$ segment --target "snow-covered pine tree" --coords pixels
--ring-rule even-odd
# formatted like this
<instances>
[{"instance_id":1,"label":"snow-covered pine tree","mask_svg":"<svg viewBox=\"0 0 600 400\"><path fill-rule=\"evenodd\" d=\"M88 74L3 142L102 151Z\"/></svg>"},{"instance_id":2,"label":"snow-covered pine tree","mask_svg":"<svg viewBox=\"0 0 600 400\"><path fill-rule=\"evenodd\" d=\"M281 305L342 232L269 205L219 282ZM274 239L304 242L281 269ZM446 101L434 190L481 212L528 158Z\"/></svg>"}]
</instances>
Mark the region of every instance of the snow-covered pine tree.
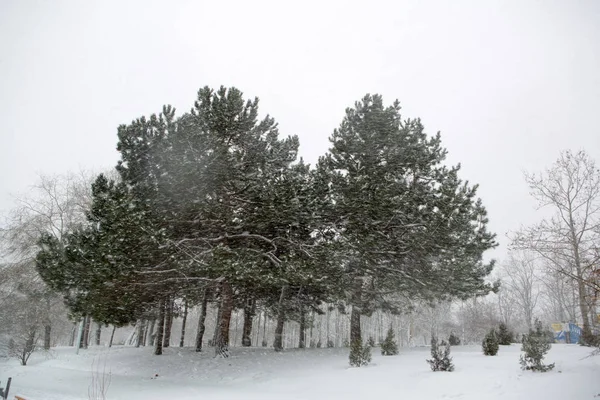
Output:
<instances>
[{"instance_id":1,"label":"snow-covered pine tree","mask_svg":"<svg viewBox=\"0 0 600 400\"><path fill-rule=\"evenodd\" d=\"M485 336L482 342L482 346L483 354L487 356L493 356L497 355L499 348L499 342L495 330L491 329Z\"/></svg>"},{"instance_id":2,"label":"snow-covered pine tree","mask_svg":"<svg viewBox=\"0 0 600 400\"><path fill-rule=\"evenodd\" d=\"M453 332L452 331L449 337L448 342L451 346L461 345L461 341L459 337Z\"/></svg>"},{"instance_id":3,"label":"snow-covered pine tree","mask_svg":"<svg viewBox=\"0 0 600 400\"><path fill-rule=\"evenodd\" d=\"M454 370L454 366L452 362L452 357L450 357L451 348L450 344L444 341L439 342L435 336L432 336L431 343L431 353L432 359L426 360L430 365L432 371L444 371L451 372Z\"/></svg>"},{"instance_id":4,"label":"snow-covered pine tree","mask_svg":"<svg viewBox=\"0 0 600 400\"><path fill-rule=\"evenodd\" d=\"M368 365L371 361L371 348L367 345L363 346L361 339L351 343L350 348L349 362L350 366L359 367Z\"/></svg>"},{"instance_id":5,"label":"snow-covered pine tree","mask_svg":"<svg viewBox=\"0 0 600 400\"><path fill-rule=\"evenodd\" d=\"M499 325L498 332L497 337L498 335L499 344L502 345L510 345L514 340L514 334L509 330L508 326L504 323L500 323Z\"/></svg>"},{"instance_id":6,"label":"snow-covered pine tree","mask_svg":"<svg viewBox=\"0 0 600 400\"><path fill-rule=\"evenodd\" d=\"M370 348L371 346L371 348L375 347L375 341L373 337L374 336L369 336L368 339L367 343Z\"/></svg>"},{"instance_id":7,"label":"snow-covered pine tree","mask_svg":"<svg viewBox=\"0 0 600 400\"><path fill-rule=\"evenodd\" d=\"M398 348L397 344L395 340L395 335L391 325L387 332L386 338L381 344L381 354L385 356L396 355L398 354Z\"/></svg>"},{"instance_id":8,"label":"snow-covered pine tree","mask_svg":"<svg viewBox=\"0 0 600 400\"><path fill-rule=\"evenodd\" d=\"M470 187L458 177L459 167L448 168L442 164L447 152L441 145L440 135L428 137L420 120L402 120L399 102L385 108L381 95L368 95L347 110L343 121L330 137L331 147L328 154L319 160L317 172L322 175L323 191L328 193L331 206L327 218L335 232L339 232L339 253L345 255L342 278L339 282L343 288L351 288L351 343L361 339L360 315L389 303L390 293L397 292L412 298L433 298L466 297L487 293L494 288L483 280L492 271L493 263L486 264L482 260L482 252L495 246L494 235L488 232L486 212L480 200L476 199L476 186Z\"/></svg>"},{"instance_id":9,"label":"snow-covered pine tree","mask_svg":"<svg viewBox=\"0 0 600 400\"><path fill-rule=\"evenodd\" d=\"M536 319L534 324L535 330L530 330L529 333L523 336L523 341L521 351L525 352L520 357L520 362L522 370L529 370L542 372L546 372L554 368L555 364L554 363L546 365L542 363L545 356L552 346L548 341L541 322L539 319Z\"/></svg>"}]
</instances>

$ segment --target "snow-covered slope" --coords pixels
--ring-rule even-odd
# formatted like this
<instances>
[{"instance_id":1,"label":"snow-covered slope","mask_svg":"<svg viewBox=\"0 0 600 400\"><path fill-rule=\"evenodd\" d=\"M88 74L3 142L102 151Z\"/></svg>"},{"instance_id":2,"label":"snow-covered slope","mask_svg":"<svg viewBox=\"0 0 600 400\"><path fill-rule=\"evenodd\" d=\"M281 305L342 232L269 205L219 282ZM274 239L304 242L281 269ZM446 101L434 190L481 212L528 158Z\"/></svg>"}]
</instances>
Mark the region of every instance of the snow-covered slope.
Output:
<instances>
[{"instance_id":1,"label":"snow-covered slope","mask_svg":"<svg viewBox=\"0 0 600 400\"><path fill-rule=\"evenodd\" d=\"M20 367L14 360L0 361L0 380L5 383L7 376L13 376L10 399L17 394L29 400L72 400L89 399L88 392L94 376L100 380L105 363L112 378L105 398L129 400L166 399L188 400L197 399L235 400L305 399L309 400L332 399L354 400L380 398L417 399L446 399L501 400L520 399L536 400L593 399L600 391L600 356L585 358L591 350L574 345L554 345L547 357L548 362L556 362L555 370L543 374L520 370L518 361L520 345L502 346L497 357L484 357L477 346L458 346L453 348L455 372L431 372L425 360L429 355L428 348L402 349L398 356L383 357L374 349L373 363L365 368L348 368L347 363L347 349L323 349L289 350L281 354L263 348L233 349L231 359L212 359L212 350L199 354L188 348L168 348L163 356L153 356L149 348L134 348L116 347L109 350L100 347L83 350L77 356L72 348L59 348L47 354L35 353L27 367Z\"/></svg>"}]
</instances>

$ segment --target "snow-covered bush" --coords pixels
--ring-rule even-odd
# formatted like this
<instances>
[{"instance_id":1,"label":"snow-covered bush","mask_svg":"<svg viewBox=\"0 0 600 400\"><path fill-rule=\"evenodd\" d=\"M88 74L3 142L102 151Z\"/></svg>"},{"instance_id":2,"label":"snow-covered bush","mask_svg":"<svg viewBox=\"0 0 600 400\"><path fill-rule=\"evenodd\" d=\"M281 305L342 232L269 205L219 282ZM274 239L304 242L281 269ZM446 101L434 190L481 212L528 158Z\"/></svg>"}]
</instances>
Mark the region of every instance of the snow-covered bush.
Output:
<instances>
[{"instance_id":1,"label":"snow-covered bush","mask_svg":"<svg viewBox=\"0 0 600 400\"><path fill-rule=\"evenodd\" d=\"M398 348L397 344L395 340L395 335L391 326L388 330L387 335L385 339L381 344L381 354L385 356L394 355L398 355Z\"/></svg>"},{"instance_id":2,"label":"snow-covered bush","mask_svg":"<svg viewBox=\"0 0 600 400\"><path fill-rule=\"evenodd\" d=\"M499 328L497 334L498 340L500 345L510 345L514 340L514 336L512 332L513 331L510 331L505 323L500 323Z\"/></svg>"},{"instance_id":3,"label":"snow-covered bush","mask_svg":"<svg viewBox=\"0 0 600 400\"><path fill-rule=\"evenodd\" d=\"M488 332L483 340L482 345L483 354L487 356L493 356L497 355L499 348L499 341L497 337L496 333L494 329L493 329Z\"/></svg>"},{"instance_id":4,"label":"snow-covered bush","mask_svg":"<svg viewBox=\"0 0 600 400\"><path fill-rule=\"evenodd\" d=\"M523 336L523 341L521 350L525 353L520 356L520 362L522 370L528 370L544 372L548 371L554 368L555 364L544 365L542 362L546 354L550 350L551 345L548 341L544 332L541 321L536 319L535 324L535 330L530 330L529 334Z\"/></svg>"},{"instance_id":5,"label":"snow-covered bush","mask_svg":"<svg viewBox=\"0 0 600 400\"><path fill-rule=\"evenodd\" d=\"M449 337L448 342L451 346L461 345L461 341L459 337L453 332L452 331Z\"/></svg>"},{"instance_id":6,"label":"snow-covered bush","mask_svg":"<svg viewBox=\"0 0 600 400\"><path fill-rule=\"evenodd\" d=\"M452 362L452 358L450 356L450 344L444 341L438 342L437 338L434 335L431 340L431 353L432 359L426 360L430 365L432 371L445 371L450 372L454 370L454 366Z\"/></svg>"},{"instance_id":7,"label":"snow-covered bush","mask_svg":"<svg viewBox=\"0 0 600 400\"><path fill-rule=\"evenodd\" d=\"M368 365L371 361L371 348L367 345L363 346L361 339L352 342L350 349L349 362L350 366L359 367Z\"/></svg>"}]
</instances>

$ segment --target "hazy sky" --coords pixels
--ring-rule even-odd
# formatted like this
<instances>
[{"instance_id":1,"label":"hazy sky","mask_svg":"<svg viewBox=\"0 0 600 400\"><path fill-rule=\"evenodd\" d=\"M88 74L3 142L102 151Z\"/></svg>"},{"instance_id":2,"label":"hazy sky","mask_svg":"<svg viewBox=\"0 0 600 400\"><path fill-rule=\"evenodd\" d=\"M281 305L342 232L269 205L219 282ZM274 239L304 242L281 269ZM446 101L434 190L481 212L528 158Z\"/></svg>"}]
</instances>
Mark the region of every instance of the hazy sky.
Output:
<instances>
[{"instance_id":1,"label":"hazy sky","mask_svg":"<svg viewBox=\"0 0 600 400\"><path fill-rule=\"evenodd\" d=\"M406 117L421 117L430 134L440 130L451 163L462 162L464 178L480 184L480 195L488 209L492 227L503 246L495 254L502 256L506 232L538 218L522 177L522 170L540 170L554 161L561 149L585 149L600 163L600 1L488 1L303 1L299 2L277 1L41 1L1 0L0 9L0 211L12 207L11 194L25 191L36 179L36 173L63 173L81 168L108 169L116 163L116 126L158 111L168 102L182 111L190 109L200 86L236 86L248 96L261 98L261 110L277 119L282 135L297 134L301 141L301 155L312 164L328 147L328 137L343 117L344 109L367 93L382 93L387 103L400 99Z\"/></svg>"}]
</instances>

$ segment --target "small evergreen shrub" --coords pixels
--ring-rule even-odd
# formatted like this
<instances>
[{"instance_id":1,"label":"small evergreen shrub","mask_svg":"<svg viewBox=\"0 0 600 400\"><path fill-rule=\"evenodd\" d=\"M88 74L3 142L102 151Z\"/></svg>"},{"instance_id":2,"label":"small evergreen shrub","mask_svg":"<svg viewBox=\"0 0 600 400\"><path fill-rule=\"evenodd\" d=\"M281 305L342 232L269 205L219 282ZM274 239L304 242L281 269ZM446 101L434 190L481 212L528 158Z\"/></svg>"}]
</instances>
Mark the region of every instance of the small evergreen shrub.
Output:
<instances>
[{"instance_id":1,"label":"small evergreen shrub","mask_svg":"<svg viewBox=\"0 0 600 400\"><path fill-rule=\"evenodd\" d=\"M484 355L489 356L493 356L497 355L499 348L499 341L496 334L494 329L491 329L486 335L482 343L482 348Z\"/></svg>"},{"instance_id":2,"label":"small evergreen shrub","mask_svg":"<svg viewBox=\"0 0 600 400\"><path fill-rule=\"evenodd\" d=\"M451 346L461 345L461 341L459 337L452 332L451 333L449 337L448 342Z\"/></svg>"},{"instance_id":3,"label":"small evergreen shrub","mask_svg":"<svg viewBox=\"0 0 600 400\"><path fill-rule=\"evenodd\" d=\"M371 336L369 336L367 344L371 347L375 347L375 341L373 337Z\"/></svg>"},{"instance_id":4,"label":"small evergreen shrub","mask_svg":"<svg viewBox=\"0 0 600 400\"><path fill-rule=\"evenodd\" d=\"M317 348L321 348L322 347L322 343L321 340L318 340L317 344L316 345Z\"/></svg>"},{"instance_id":5,"label":"small evergreen shrub","mask_svg":"<svg viewBox=\"0 0 600 400\"><path fill-rule=\"evenodd\" d=\"M434 335L431 340L431 353L432 359L426 360L430 365L432 371L445 371L450 372L454 370L454 366L452 363L452 359L450 356L450 344L442 340L440 344Z\"/></svg>"},{"instance_id":6,"label":"small evergreen shrub","mask_svg":"<svg viewBox=\"0 0 600 400\"><path fill-rule=\"evenodd\" d=\"M396 355L398 354L398 347L395 341L395 335L391 326L388 330L387 335L385 339L381 344L381 354L385 356Z\"/></svg>"},{"instance_id":7,"label":"small evergreen shrub","mask_svg":"<svg viewBox=\"0 0 600 400\"><path fill-rule=\"evenodd\" d=\"M349 362L350 366L356 367L360 367L368 365L371 361L371 349L367 344L363 347L361 338L351 343L350 349Z\"/></svg>"},{"instance_id":8,"label":"small evergreen shrub","mask_svg":"<svg viewBox=\"0 0 600 400\"><path fill-rule=\"evenodd\" d=\"M514 336L514 335L508 328L506 324L502 323L500 323L497 334L498 340L500 345L509 345L515 341Z\"/></svg>"},{"instance_id":9,"label":"small evergreen shrub","mask_svg":"<svg viewBox=\"0 0 600 400\"><path fill-rule=\"evenodd\" d=\"M327 342L327 348L332 348L334 347L334 343L333 340L329 339Z\"/></svg>"},{"instance_id":10,"label":"small evergreen shrub","mask_svg":"<svg viewBox=\"0 0 600 400\"><path fill-rule=\"evenodd\" d=\"M546 354L550 350L551 345L548 341L540 320L536 318L535 325L535 330L530 330L529 334L523 336L523 341L521 350L525 353L520 356L520 362L522 370L528 370L544 372L548 371L554 368L555 364L544 365L542 362Z\"/></svg>"}]
</instances>

